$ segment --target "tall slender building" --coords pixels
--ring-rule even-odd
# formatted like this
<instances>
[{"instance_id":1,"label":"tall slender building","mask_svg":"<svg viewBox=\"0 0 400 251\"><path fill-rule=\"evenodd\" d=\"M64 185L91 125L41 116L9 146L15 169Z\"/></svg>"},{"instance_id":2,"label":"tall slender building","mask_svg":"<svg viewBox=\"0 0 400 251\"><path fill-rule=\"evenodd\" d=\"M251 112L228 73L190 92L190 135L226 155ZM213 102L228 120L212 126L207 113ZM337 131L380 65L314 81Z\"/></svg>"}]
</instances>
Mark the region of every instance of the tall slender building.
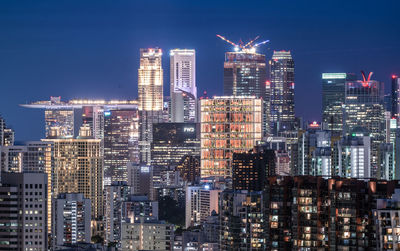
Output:
<instances>
[{"instance_id":1,"label":"tall slender building","mask_svg":"<svg viewBox=\"0 0 400 251\"><path fill-rule=\"evenodd\" d=\"M196 122L197 114L197 98L196 75L195 50L191 49L175 49L170 51L170 78L171 114L171 122Z\"/></svg>"},{"instance_id":2,"label":"tall slender building","mask_svg":"<svg viewBox=\"0 0 400 251\"><path fill-rule=\"evenodd\" d=\"M392 117L399 118L400 114L400 77L396 75L392 75L391 92L391 113Z\"/></svg>"},{"instance_id":3,"label":"tall slender building","mask_svg":"<svg viewBox=\"0 0 400 251\"><path fill-rule=\"evenodd\" d=\"M140 158L141 162L149 164L151 163L150 151L152 139L152 124L162 122L163 108L163 80L162 57L162 50L158 48L149 48L147 49L140 49L140 67L138 71L138 93L140 117L140 132L139 136Z\"/></svg>"},{"instance_id":4,"label":"tall slender building","mask_svg":"<svg viewBox=\"0 0 400 251\"><path fill-rule=\"evenodd\" d=\"M341 135L343 127L343 106L345 102L345 89L346 81L356 81L356 75L349 73L322 73L322 101L323 123L323 128L334 132Z\"/></svg>"},{"instance_id":5,"label":"tall slender building","mask_svg":"<svg viewBox=\"0 0 400 251\"><path fill-rule=\"evenodd\" d=\"M280 132L295 129L295 114L294 91L295 86L294 79L294 61L292 58L290 51L274 51L272 58L269 62L270 68L270 125L272 134L276 135Z\"/></svg>"},{"instance_id":6,"label":"tall slender building","mask_svg":"<svg viewBox=\"0 0 400 251\"><path fill-rule=\"evenodd\" d=\"M115 181L123 181L127 182L128 178L127 163L130 162L137 164L139 163L139 148L138 144L139 134L139 117L137 109L122 109L118 110L109 110L104 113L104 184L109 185Z\"/></svg>"}]
</instances>

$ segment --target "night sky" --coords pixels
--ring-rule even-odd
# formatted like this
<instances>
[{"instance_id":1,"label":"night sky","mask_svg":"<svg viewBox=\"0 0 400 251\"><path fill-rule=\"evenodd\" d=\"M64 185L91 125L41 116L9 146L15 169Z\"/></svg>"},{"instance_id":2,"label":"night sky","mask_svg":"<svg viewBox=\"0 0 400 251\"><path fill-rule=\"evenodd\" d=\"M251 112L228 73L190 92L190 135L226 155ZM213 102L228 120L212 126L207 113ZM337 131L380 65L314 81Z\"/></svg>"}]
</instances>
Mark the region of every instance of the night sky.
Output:
<instances>
[{"instance_id":1,"label":"night sky","mask_svg":"<svg viewBox=\"0 0 400 251\"><path fill-rule=\"evenodd\" d=\"M260 47L258 51L270 58L273 50L291 50L295 61L296 114L307 120L321 120L321 72L354 72L359 74L360 70L374 71L373 79L384 81L389 88L391 74L400 72L400 1L313 0L305 1L298 0L228 1L161 0L157 1L38 1L23 1L1 0L0 8L0 112L10 126L15 129L17 140L37 140L44 136L44 111L22 108L17 104L40 100L48 100L50 96L60 96L65 100L73 98L118 98L133 99L137 97L137 70L139 66L139 48L158 47L163 48L164 96L169 93L169 67L168 50L175 48L194 48L197 53L197 83L199 95L206 89L209 95L221 95L223 86L223 70L224 52L233 49L230 45L215 37L219 33L234 41L250 39L258 35L271 41L267 46Z\"/></svg>"}]
</instances>

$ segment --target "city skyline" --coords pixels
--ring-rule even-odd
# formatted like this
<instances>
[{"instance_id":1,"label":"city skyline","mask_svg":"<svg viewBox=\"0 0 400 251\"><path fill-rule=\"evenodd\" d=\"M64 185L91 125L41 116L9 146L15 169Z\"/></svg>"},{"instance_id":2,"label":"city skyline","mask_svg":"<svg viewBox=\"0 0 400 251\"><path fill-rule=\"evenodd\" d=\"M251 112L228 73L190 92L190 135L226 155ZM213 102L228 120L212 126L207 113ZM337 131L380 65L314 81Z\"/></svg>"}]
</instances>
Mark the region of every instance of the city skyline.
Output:
<instances>
[{"instance_id":1,"label":"city skyline","mask_svg":"<svg viewBox=\"0 0 400 251\"><path fill-rule=\"evenodd\" d=\"M0 18L0 26L5 32L7 39L0 40L1 53L0 66L3 70L0 79L4 90L0 96L1 113L16 132L17 141L43 138L43 121L38 119L39 112L20 108L17 104L46 99L50 96L62 96L64 100L75 98L99 98L110 99L118 97L128 99L137 98L137 71L139 64L139 48L156 47L163 49L164 93L169 94L169 58L166 52L176 48L196 49L196 71L198 92L199 96L206 90L210 96L221 95L223 91L223 65L225 52L234 50L231 46L216 38L216 34L224 35L235 41L251 39L258 35L271 42L257 50L265 55L267 60L271 58L273 50L290 50L296 63L296 115L308 120L321 120L321 73L326 72L353 72L359 75L359 70L374 71L374 79L385 82L387 94L391 77L399 67L398 42L400 25L396 20L395 11L400 5L397 1L389 1L384 5L375 6L372 1L364 1L362 5L348 3L343 7L344 2L324 3L313 1L307 4L294 3L283 11L281 4L255 1L257 8L252 5L242 7L239 3L185 3L180 1L158 2L153 9L156 18L145 23L139 21L143 14L131 15L135 11L148 9L150 4L133 2L129 3L117 2L110 7L106 2L98 2L95 7L90 1L86 3L71 2L59 4L39 2L18 6L14 3L4 3L4 13ZM188 22L180 23L179 18L183 14L188 16ZM28 122L32 125L24 130L22 125ZM371 12L370 19L360 18ZM307 94L318 97L310 101ZM28 91L23 93L17 92L22 88ZM346 24L351 21L354 25L350 27ZM203 11L209 11L203 18ZM45 12L48 16L42 17Z\"/></svg>"}]
</instances>

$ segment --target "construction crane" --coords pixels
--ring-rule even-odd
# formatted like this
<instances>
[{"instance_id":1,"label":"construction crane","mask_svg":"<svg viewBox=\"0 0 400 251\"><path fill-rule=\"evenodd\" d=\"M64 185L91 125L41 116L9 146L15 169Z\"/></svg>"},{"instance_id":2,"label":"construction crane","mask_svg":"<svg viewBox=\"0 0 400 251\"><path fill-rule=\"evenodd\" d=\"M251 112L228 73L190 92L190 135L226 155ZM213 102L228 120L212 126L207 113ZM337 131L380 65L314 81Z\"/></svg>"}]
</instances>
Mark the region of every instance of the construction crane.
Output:
<instances>
[{"instance_id":1,"label":"construction crane","mask_svg":"<svg viewBox=\"0 0 400 251\"><path fill-rule=\"evenodd\" d=\"M255 41L260 37L258 36L256 37L245 44L241 41L239 43L235 43L222 36L217 34L216 36L230 44L234 46L234 50L238 52L253 53L255 53L257 47L261 45L265 44L269 42L269 40L266 40L261 42L255 43Z\"/></svg>"}]
</instances>

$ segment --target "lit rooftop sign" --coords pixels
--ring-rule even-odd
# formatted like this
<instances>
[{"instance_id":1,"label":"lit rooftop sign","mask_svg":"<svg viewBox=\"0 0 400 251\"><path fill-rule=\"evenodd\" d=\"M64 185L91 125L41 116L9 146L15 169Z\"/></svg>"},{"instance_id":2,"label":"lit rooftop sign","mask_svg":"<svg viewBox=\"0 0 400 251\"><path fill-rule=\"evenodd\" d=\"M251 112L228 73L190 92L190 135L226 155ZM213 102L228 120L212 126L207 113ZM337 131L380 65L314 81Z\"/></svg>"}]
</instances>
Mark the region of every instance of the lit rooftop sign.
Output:
<instances>
[{"instance_id":1,"label":"lit rooftop sign","mask_svg":"<svg viewBox=\"0 0 400 251\"><path fill-rule=\"evenodd\" d=\"M322 75L322 79L346 79L347 75L346 73L323 73Z\"/></svg>"}]
</instances>

